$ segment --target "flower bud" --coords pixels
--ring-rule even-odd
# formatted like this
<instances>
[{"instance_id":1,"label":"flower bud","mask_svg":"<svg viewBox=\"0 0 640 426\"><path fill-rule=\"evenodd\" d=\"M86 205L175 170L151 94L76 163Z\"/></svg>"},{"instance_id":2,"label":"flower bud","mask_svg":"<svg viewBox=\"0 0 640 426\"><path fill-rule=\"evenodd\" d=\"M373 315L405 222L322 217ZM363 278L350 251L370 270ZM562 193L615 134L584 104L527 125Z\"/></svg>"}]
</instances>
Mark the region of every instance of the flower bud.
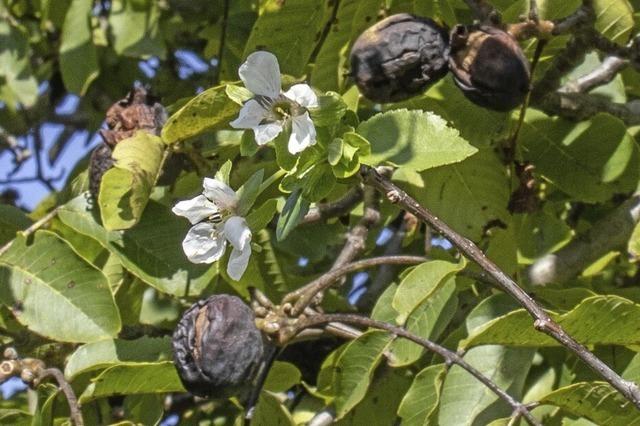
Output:
<instances>
[{"instance_id":1,"label":"flower bud","mask_svg":"<svg viewBox=\"0 0 640 426\"><path fill-rule=\"evenodd\" d=\"M468 99L480 106L499 111L507 111L514 108L523 102L529 89L530 75L529 64L517 41L508 33L497 28L485 26L477 27L466 27L458 24L451 32L451 51L449 63L456 84Z\"/></svg>"},{"instance_id":2,"label":"flower bud","mask_svg":"<svg viewBox=\"0 0 640 426\"><path fill-rule=\"evenodd\" d=\"M261 332L257 329L253 312L240 298L228 295L214 295L193 305L183 314L176 327L172 341L174 361L183 384L187 390L196 395L220 398L243 394L250 389L264 359L265 347Z\"/></svg>"},{"instance_id":3,"label":"flower bud","mask_svg":"<svg viewBox=\"0 0 640 426\"><path fill-rule=\"evenodd\" d=\"M354 44L350 54L351 74L362 94L370 100L381 103L402 101L420 93L446 75L448 55L448 35L446 30L428 18L424 18L405 13L401 13L387 17L363 32Z\"/></svg>"}]
</instances>

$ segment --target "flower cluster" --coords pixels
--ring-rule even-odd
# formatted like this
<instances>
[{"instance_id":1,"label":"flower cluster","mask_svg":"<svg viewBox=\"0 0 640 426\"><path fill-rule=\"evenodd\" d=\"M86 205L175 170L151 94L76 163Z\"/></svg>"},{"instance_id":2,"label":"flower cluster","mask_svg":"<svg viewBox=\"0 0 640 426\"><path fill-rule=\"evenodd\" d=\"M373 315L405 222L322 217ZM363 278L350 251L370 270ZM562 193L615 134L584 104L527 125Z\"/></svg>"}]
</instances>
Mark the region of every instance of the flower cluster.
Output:
<instances>
[{"instance_id":1,"label":"flower cluster","mask_svg":"<svg viewBox=\"0 0 640 426\"><path fill-rule=\"evenodd\" d=\"M276 57L272 53L260 51L251 54L239 68L239 75L248 90L255 95L242 106L238 118L229 124L236 129L252 129L257 143L263 145L274 139L285 130L290 131L288 149L291 154L297 154L316 143L316 130L308 109L318 107L318 99L311 87L305 84L295 84L287 92L282 91L279 65ZM239 280L246 270L251 253L251 232L245 219L237 214L239 200L237 194L226 184L216 179L205 178L203 183L204 191L195 198L177 203L173 208L173 212L188 219L192 225L183 242L183 250L190 261L196 263L213 263L223 256L228 242L234 247L229 258L227 273L233 280Z\"/></svg>"}]
</instances>

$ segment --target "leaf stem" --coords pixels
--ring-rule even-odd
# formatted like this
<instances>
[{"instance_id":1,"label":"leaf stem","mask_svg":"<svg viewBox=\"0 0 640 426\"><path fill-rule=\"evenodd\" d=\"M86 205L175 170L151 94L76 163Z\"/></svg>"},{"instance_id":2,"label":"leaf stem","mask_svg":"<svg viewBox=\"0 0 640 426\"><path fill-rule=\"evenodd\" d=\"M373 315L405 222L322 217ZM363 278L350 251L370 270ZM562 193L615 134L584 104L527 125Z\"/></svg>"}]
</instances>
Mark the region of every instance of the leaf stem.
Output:
<instances>
[{"instance_id":1,"label":"leaf stem","mask_svg":"<svg viewBox=\"0 0 640 426\"><path fill-rule=\"evenodd\" d=\"M58 207L56 207L26 229L20 232L22 235L26 237L32 234L52 220L56 216L58 212ZM10 241L0 248L0 256L1 256L8 251L15 240L15 238Z\"/></svg>"}]
</instances>

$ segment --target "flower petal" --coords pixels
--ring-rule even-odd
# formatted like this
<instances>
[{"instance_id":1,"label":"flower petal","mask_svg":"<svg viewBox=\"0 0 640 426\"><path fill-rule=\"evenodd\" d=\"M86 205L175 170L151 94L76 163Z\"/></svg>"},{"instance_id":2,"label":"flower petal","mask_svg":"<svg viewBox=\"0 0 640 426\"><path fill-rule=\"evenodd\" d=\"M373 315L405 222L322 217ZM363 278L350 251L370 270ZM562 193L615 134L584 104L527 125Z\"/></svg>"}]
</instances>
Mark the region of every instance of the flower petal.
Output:
<instances>
[{"instance_id":1,"label":"flower petal","mask_svg":"<svg viewBox=\"0 0 640 426\"><path fill-rule=\"evenodd\" d=\"M233 128L242 129L256 128L265 117L267 110L259 103L255 100L251 99L244 104L241 109L238 118L229 123Z\"/></svg>"},{"instance_id":2,"label":"flower petal","mask_svg":"<svg viewBox=\"0 0 640 426\"><path fill-rule=\"evenodd\" d=\"M317 96L313 91L309 85L305 84L296 84L284 93L284 96L296 102L302 106L306 108L318 107L318 100Z\"/></svg>"},{"instance_id":3,"label":"flower petal","mask_svg":"<svg viewBox=\"0 0 640 426\"><path fill-rule=\"evenodd\" d=\"M217 206L221 209L231 211L235 209L238 203L238 198L234 190L230 188L227 184L217 179L208 178L204 178L203 185L204 190L203 194Z\"/></svg>"},{"instance_id":4,"label":"flower petal","mask_svg":"<svg viewBox=\"0 0 640 426\"><path fill-rule=\"evenodd\" d=\"M256 142L259 145L263 145L274 139L282 132L283 128L282 124L279 122L275 122L257 126L253 129Z\"/></svg>"},{"instance_id":5,"label":"flower petal","mask_svg":"<svg viewBox=\"0 0 640 426\"><path fill-rule=\"evenodd\" d=\"M249 55L246 60L239 68L239 76L244 83L246 88L255 94L265 96L273 99L279 95L281 90L281 78L279 66L276 56L269 52L263 51L258 51Z\"/></svg>"},{"instance_id":6,"label":"flower petal","mask_svg":"<svg viewBox=\"0 0 640 426\"><path fill-rule=\"evenodd\" d=\"M202 194L192 199L178 202L172 209L172 212L177 215L185 217L193 224L200 222L211 215L218 212L218 208Z\"/></svg>"},{"instance_id":7,"label":"flower petal","mask_svg":"<svg viewBox=\"0 0 640 426\"><path fill-rule=\"evenodd\" d=\"M244 250L239 250L235 248L232 250L227 267L227 273L229 277L236 281L240 280L246 269L251 255L251 244L247 244Z\"/></svg>"},{"instance_id":8,"label":"flower petal","mask_svg":"<svg viewBox=\"0 0 640 426\"><path fill-rule=\"evenodd\" d=\"M191 227L182 243L183 249L188 259L194 263L211 263L220 259L224 253L227 244L225 239L217 229L210 223L200 223Z\"/></svg>"},{"instance_id":9,"label":"flower petal","mask_svg":"<svg viewBox=\"0 0 640 426\"><path fill-rule=\"evenodd\" d=\"M313 122L310 117L308 111L303 114L292 118L292 132L288 144L288 149L291 154L296 154L302 151L316 142L316 131Z\"/></svg>"},{"instance_id":10,"label":"flower petal","mask_svg":"<svg viewBox=\"0 0 640 426\"><path fill-rule=\"evenodd\" d=\"M245 218L238 216L232 216L224 223L224 233L227 240L231 243L233 247L239 250L244 250L247 245L250 245L252 235Z\"/></svg>"}]
</instances>

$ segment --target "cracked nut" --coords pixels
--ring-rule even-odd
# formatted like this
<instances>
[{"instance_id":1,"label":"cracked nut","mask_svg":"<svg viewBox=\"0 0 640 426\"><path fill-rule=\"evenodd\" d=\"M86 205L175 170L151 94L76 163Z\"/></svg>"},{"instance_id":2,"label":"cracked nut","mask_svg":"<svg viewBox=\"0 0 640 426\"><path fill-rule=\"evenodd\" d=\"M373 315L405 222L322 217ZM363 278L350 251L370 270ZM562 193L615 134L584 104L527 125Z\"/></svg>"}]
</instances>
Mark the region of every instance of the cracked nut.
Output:
<instances>
[{"instance_id":1,"label":"cracked nut","mask_svg":"<svg viewBox=\"0 0 640 426\"><path fill-rule=\"evenodd\" d=\"M187 390L198 396L220 398L242 395L252 387L253 380L257 375L263 362L265 351L265 344L261 333L256 326L254 313L240 298L228 295L214 295L193 305L182 316L174 332L172 341L174 361L183 384Z\"/></svg>"},{"instance_id":2,"label":"cracked nut","mask_svg":"<svg viewBox=\"0 0 640 426\"><path fill-rule=\"evenodd\" d=\"M361 34L354 44L350 54L351 74L362 94L372 101L381 103L402 101L420 93L446 75L449 47L449 38L446 30L429 18L424 18L405 13L401 13L387 17L374 25Z\"/></svg>"},{"instance_id":3,"label":"cracked nut","mask_svg":"<svg viewBox=\"0 0 640 426\"><path fill-rule=\"evenodd\" d=\"M469 100L480 106L499 111L507 111L514 108L523 102L529 89L530 79L529 64L522 50L516 40L508 33L497 28L485 26L475 27L468 27L458 24L451 32L451 49L449 65L454 77L455 83Z\"/></svg>"}]
</instances>

